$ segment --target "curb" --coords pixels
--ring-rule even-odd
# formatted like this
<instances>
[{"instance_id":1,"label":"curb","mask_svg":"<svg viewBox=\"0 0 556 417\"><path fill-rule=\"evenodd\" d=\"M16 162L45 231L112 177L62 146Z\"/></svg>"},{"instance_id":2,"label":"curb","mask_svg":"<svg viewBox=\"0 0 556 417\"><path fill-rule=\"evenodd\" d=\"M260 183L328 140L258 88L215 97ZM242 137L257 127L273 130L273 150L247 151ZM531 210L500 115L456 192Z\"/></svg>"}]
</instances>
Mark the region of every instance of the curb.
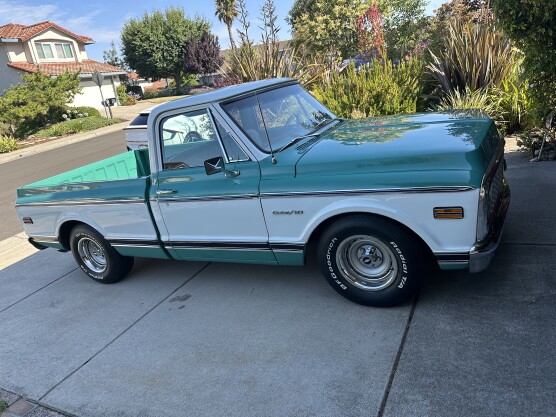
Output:
<instances>
[{"instance_id":1,"label":"curb","mask_svg":"<svg viewBox=\"0 0 556 417\"><path fill-rule=\"evenodd\" d=\"M69 417L70 415L60 411L42 405L38 402L34 402L12 392L4 390L0 388L0 400L4 401L9 406L0 416L1 417Z\"/></svg>"},{"instance_id":2,"label":"curb","mask_svg":"<svg viewBox=\"0 0 556 417\"><path fill-rule=\"evenodd\" d=\"M71 144L94 138L102 135L119 131L124 129L128 124L124 121L123 122L97 129L93 131L75 134L62 137L58 139L53 139L36 145L32 145L28 147L5 154L0 154L0 164L10 162L18 159L65 146Z\"/></svg>"},{"instance_id":3,"label":"curb","mask_svg":"<svg viewBox=\"0 0 556 417\"><path fill-rule=\"evenodd\" d=\"M30 256L39 251L39 250L33 247L27 240L28 238L25 232L22 232L16 235L0 241L0 271Z\"/></svg>"}]
</instances>

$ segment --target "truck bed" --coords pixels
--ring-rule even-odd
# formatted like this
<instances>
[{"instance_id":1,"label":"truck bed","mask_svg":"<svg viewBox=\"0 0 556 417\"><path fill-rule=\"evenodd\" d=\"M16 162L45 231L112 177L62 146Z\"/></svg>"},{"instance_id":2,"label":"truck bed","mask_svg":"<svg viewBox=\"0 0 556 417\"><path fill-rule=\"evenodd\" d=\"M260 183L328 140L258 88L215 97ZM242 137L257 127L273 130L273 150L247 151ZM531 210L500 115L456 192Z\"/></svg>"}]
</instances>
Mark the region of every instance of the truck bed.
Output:
<instances>
[{"instance_id":1,"label":"truck bed","mask_svg":"<svg viewBox=\"0 0 556 417\"><path fill-rule=\"evenodd\" d=\"M70 184L100 182L130 179L136 179L150 175L149 156L147 149L126 152L73 170L65 172L19 188L18 191L18 197L23 197L35 194L40 190L48 190L53 191L52 188Z\"/></svg>"}]
</instances>

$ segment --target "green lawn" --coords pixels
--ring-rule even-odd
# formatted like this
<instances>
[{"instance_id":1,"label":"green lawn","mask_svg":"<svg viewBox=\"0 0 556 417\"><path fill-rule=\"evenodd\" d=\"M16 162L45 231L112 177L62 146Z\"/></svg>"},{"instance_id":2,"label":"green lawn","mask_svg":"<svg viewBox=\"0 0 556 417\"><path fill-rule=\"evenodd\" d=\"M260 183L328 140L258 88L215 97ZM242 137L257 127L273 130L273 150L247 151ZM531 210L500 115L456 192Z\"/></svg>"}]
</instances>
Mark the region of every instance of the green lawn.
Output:
<instances>
[{"instance_id":1,"label":"green lawn","mask_svg":"<svg viewBox=\"0 0 556 417\"><path fill-rule=\"evenodd\" d=\"M124 122L120 119L108 119L101 117L92 116L83 118L74 119L58 123L40 130L33 135L37 138L45 138L89 131L114 124Z\"/></svg>"}]
</instances>

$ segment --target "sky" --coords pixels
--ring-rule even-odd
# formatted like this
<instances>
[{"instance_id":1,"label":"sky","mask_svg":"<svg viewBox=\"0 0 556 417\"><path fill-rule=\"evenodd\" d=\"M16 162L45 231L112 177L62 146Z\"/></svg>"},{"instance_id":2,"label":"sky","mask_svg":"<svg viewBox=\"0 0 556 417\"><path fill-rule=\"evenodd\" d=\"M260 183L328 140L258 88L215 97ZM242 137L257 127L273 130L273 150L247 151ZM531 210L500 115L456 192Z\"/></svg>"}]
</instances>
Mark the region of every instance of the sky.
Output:
<instances>
[{"instance_id":1,"label":"sky","mask_svg":"<svg viewBox=\"0 0 556 417\"><path fill-rule=\"evenodd\" d=\"M103 61L103 51L109 49L113 40L119 50L120 31L125 21L142 16L144 12L151 12L156 9L163 10L169 6L181 6L189 17L199 15L205 17L212 25L212 31L219 37L221 48L226 49L229 45L227 27L214 16L215 8L213 0L136 0L132 2L108 0L91 0L87 1L65 0L0 0L0 26L8 23L31 24L49 20L79 35L90 37L94 39L95 43L86 47L89 58L99 61ZM279 35L280 39L287 39L289 35L289 26L284 20L295 0L274 0L281 30ZM251 35L257 36L256 28L258 24L257 18L260 14L260 8L265 0L246 0L247 8L253 31ZM429 0L426 14L430 13L447 0Z\"/></svg>"}]
</instances>

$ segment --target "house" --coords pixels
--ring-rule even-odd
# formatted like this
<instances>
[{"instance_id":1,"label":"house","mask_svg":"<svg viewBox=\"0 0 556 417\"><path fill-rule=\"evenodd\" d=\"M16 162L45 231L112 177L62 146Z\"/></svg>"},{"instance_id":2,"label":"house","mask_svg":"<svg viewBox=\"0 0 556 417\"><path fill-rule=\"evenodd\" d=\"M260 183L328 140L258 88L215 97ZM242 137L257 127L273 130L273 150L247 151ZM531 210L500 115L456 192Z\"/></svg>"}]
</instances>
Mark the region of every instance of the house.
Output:
<instances>
[{"instance_id":1,"label":"house","mask_svg":"<svg viewBox=\"0 0 556 417\"><path fill-rule=\"evenodd\" d=\"M68 71L73 72L80 72L80 84L83 92L76 96L72 105L77 106L89 106L102 109L100 89L93 81L92 74L98 71L104 75L102 90L103 98L117 98L116 87L120 84L119 75L126 74L126 71L118 67L88 59L85 46L95 42L90 38L78 35L50 21L47 21L27 26L19 24L7 24L0 27L0 95L11 86L21 82L20 74L25 73L41 72L46 75L55 77Z\"/></svg>"},{"instance_id":2,"label":"house","mask_svg":"<svg viewBox=\"0 0 556 417\"><path fill-rule=\"evenodd\" d=\"M155 91L168 88L170 79L163 79L155 81L151 79L145 78L140 77L136 72L129 72L127 75L128 80L128 84L132 86L140 86L143 93L148 90L152 90Z\"/></svg>"}]
</instances>

